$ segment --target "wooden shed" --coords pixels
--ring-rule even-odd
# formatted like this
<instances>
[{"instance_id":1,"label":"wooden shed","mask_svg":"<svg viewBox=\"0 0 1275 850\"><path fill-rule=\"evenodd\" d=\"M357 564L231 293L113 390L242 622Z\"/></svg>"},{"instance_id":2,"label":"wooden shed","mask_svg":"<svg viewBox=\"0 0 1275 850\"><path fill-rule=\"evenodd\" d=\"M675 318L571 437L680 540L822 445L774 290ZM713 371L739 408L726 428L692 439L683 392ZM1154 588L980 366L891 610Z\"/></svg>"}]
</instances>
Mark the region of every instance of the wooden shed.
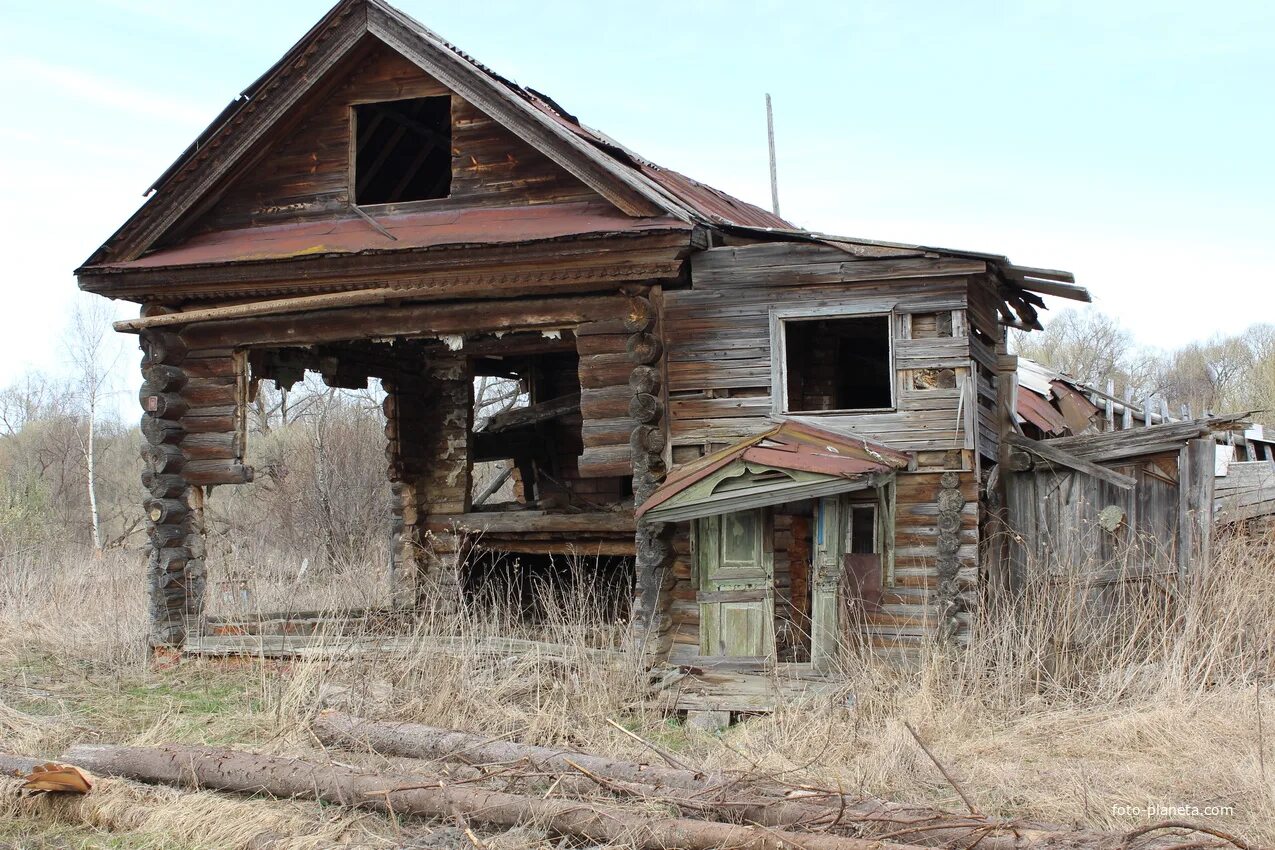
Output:
<instances>
[{"instance_id":1,"label":"wooden shed","mask_svg":"<svg viewBox=\"0 0 1275 850\"><path fill-rule=\"evenodd\" d=\"M589 130L546 96L501 77L381 0L341 0L295 47L238 97L161 177L149 199L76 273L84 290L141 304L141 317L118 325L142 340L153 634L156 645L180 645L201 613L205 572L200 509L210 485L253 485L245 457L245 408L263 378L285 383L312 369L334 387L362 387L375 377L385 390L387 473L394 486L395 577L402 604L461 604L463 576L485 552L551 558L569 546L605 554L632 583L635 634L651 657L820 663L849 631L882 651L909 649L930 636L961 640L980 593L980 544L989 520L984 494L1012 424L1014 360L1006 354L1005 327L1036 328L1042 294L1088 300L1068 273L1016 266L1003 256L821 235L655 164ZM486 374L521 381L530 404L482 430L474 429L474 382ZM472 465L497 458L513 462L519 495L513 504L475 505Z\"/></svg>"}]
</instances>

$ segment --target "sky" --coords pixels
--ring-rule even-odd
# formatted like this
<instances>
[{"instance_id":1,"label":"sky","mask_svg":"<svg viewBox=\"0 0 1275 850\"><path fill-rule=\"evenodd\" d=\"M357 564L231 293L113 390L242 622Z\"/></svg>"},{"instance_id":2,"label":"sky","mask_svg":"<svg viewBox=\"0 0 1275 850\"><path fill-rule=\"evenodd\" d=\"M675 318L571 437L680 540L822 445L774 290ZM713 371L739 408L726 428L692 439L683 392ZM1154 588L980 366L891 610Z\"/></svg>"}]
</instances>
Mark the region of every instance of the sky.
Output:
<instances>
[{"instance_id":1,"label":"sky","mask_svg":"<svg viewBox=\"0 0 1275 850\"><path fill-rule=\"evenodd\" d=\"M402 8L498 72L553 96L566 109L646 157L763 206L769 202L764 93L774 96L780 203L785 218L812 229L853 236L1002 253L1019 264L1067 269L1146 346L1168 348L1275 318L1275 4L1257 0L1203 4L1160 0L1041 2L730 2L686 0L633 3L397 0ZM235 95L262 73L328 9L327 0L63 0L58 3L0 0L0 85L7 108L0 114L0 243L5 257L0 308L0 387L35 369L55 373L65 368L65 337L72 309L93 297L77 293L72 271L139 206L143 192ZM122 383L135 381L135 357L122 359ZM114 304L118 317L136 316L135 304Z\"/></svg>"}]
</instances>

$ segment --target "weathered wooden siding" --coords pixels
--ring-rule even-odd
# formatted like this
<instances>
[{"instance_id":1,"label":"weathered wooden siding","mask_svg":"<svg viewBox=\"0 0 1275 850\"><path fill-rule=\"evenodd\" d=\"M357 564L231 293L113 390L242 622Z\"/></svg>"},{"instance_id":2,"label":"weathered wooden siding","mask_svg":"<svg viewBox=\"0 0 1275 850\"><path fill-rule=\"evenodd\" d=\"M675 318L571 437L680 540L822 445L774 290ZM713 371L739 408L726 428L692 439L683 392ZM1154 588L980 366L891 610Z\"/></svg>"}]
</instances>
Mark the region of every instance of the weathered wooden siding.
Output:
<instances>
[{"instance_id":1,"label":"weathered wooden siding","mask_svg":"<svg viewBox=\"0 0 1275 850\"><path fill-rule=\"evenodd\" d=\"M856 260L852 255L824 246L768 244L703 251L692 258L692 288L665 293L670 433L674 447L729 443L760 430L772 412L771 311L808 313L812 316L846 313L891 313L896 407L888 412L799 415L829 427L843 428L902 450L957 450L974 448L966 420L972 420L971 348L966 326L968 279L958 275L981 273L982 264L931 259ZM936 314L951 316L948 336L930 333ZM925 317L920 333L911 332L916 316Z\"/></svg>"},{"instance_id":2,"label":"weathered wooden siding","mask_svg":"<svg viewBox=\"0 0 1275 850\"><path fill-rule=\"evenodd\" d=\"M1179 452L1101 464L1114 471L1135 478L1137 485L1126 491L1077 471L1041 463L1030 470L1007 475L1008 522L1010 527L1009 552L1012 579L1017 583L1046 571L1087 572L1095 581L1142 573L1175 579L1178 572L1183 535L1183 495L1179 481ZM1099 520L1104 509L1112 511L1106 524Z\"/></svg>"},{"instance_id":3,"label":"weathered wooden siding","mask_svg":"<svg viewBox=\"0 0 1275 850\"><path fill-rule=\"evenodd\" d=\"M452 190L449 198L412 202L420 208L443 209L459 206L502 205L595 199L599 196L544 156L389 48L375 44L361 53L357 60L332 73L338 78L332 88L297 109L305 118L283 137L276 139L268 152L240 178L233 181L223 196L199 221L197 231L219 230L311 218L351 217L350 196L352 106L358 103L446 95L452 95Z\"/></svg>"}]
</instances>

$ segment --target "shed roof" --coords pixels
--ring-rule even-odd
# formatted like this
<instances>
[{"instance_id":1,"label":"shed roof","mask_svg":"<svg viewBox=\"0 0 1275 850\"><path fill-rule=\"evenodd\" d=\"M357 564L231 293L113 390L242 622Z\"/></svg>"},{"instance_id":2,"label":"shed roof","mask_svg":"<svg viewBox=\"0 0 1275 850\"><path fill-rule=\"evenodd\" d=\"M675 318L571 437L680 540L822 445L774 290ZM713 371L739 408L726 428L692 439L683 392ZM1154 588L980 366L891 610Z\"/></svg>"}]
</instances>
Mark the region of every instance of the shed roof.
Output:
<instances>
[{"instance_id":1,"label":"shed roof","mask_svg":"<svg viewBox=\"0 0 1275 850\"><path fill-rule=\"evenodd\" d=\"M874 477L888 475L909 465L909 455L857 436L786 419L766 431L672 470L661 485L635 512L639 518L648 513L651 520L677 520L851 490L858 484L867 485ZM741 490L696 492L696 485L719 478L756 474L769 470L794 473L753 484L746 499L740 499Z\"/></svg>"}]
</instances>

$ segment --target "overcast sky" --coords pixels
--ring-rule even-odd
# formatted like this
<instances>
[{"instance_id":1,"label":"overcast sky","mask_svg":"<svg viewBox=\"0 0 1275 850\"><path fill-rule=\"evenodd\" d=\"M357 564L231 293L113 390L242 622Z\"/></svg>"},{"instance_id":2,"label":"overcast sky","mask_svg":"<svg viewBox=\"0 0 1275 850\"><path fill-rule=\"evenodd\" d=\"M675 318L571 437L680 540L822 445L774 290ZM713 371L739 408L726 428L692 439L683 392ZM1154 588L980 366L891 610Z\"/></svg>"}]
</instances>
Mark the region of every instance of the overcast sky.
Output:
<instances>
[{"instance_id":1,"label":"overcast sky","mask_svg":"<svg viewBox=\"0 0 1275 850\"><path fill-rule=\"evenodd\" d=\"M775 97L781 212L799 225L847 235L1005 253L1020 264L1068 269L1147 344L1165 347L1275 319L1275 48L1275 4L1163 2L751 2L440 2L400 0L401 7L494 69L550 95L572 112L645 156L759 204L769 203L763 93ZM72 271L137 208L143 191L225 105L271 64L328 9L325 0L70 0L56 3L1 0L0 69L6 107L0 115L0 243L4 256L0 386L31 369L58 370L64 326L77 295ZM133 304L119 304L119 316L136 315Z\"/></svg>"}]
</instances>

